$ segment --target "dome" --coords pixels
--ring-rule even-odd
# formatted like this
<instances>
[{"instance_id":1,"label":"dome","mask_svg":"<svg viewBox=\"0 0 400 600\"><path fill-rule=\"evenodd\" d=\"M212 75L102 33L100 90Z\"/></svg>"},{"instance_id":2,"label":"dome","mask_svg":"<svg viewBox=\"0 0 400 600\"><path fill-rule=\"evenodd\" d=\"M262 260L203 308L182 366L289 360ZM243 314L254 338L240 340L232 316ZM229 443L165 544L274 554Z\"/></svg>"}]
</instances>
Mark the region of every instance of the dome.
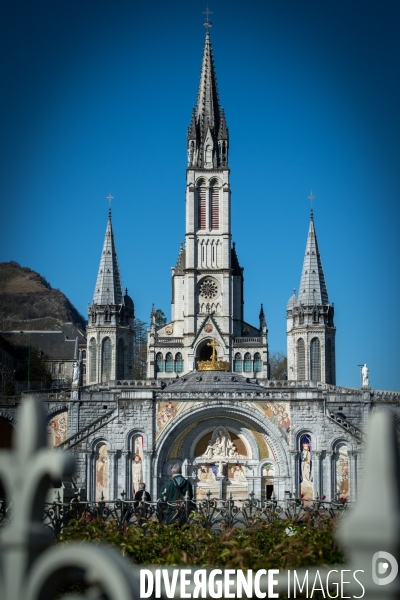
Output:
<instances>
[{"instance_id":1,"label":"dome","mask_svg":"<svg viewBox=\"0 0 400 600\"><path fill-rule=\"evenodd\" d=\"M300 305L299 304L299 300L296 294L295 289L294 292L292 296L290 298L287 304L287 310L290 310L296 306Z\"/></svg>"},{"instance_id":2,"label":"dome","mask_svg":"<svg viewBox=\"0 0 400 600\"><path fill-rule=\"evenodd\" d=\"M196 371L183 376L167 384L164 389L165 392L207 392L218 391L235 392L240 391L259 392L264 393L265 391L263 387L256 383L254 379L252 380L236 373L223 371Z\"/></svg>"}]
</instances>

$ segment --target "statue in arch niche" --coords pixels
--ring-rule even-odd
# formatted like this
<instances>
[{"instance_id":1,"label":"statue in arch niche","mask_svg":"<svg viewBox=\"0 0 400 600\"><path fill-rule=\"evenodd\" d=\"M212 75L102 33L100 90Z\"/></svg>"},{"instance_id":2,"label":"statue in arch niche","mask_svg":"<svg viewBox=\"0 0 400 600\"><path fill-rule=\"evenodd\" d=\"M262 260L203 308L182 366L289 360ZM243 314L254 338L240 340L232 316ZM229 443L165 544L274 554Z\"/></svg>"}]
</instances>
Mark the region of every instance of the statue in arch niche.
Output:
<instances>
[{"instance_id":1,"label":"statue in arch niche","mask_svg":"<svg viewBox=\"0 0 400 600\"><path fill-rule=\"evenodd\" d=\"M234 458L238 459L247 457L238 453L235 445L232 441L228 430L222 426L218 426L214 431L208 443L207 450L198 458L209 460L226 460Z\"/></svg>"}]
</instances>

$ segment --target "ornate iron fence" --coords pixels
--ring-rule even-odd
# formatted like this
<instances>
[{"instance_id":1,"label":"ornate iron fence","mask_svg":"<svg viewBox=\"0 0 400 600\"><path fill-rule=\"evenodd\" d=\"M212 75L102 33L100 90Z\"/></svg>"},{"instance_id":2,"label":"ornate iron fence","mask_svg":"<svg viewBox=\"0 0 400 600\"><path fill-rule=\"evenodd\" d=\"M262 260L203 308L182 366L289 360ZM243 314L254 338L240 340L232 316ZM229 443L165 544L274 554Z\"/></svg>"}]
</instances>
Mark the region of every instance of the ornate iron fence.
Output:
<instances>
[{"instance_id":1,"label":"ornate iron fence","mask_svg":"<svg viewBox=\"0 0 400 600\"><path fill-rule=\"evenodd\" d=\"M347 507L346 501L338 499L332 501L320 500L306 501L301 498L293 498L279 501L274 498L264 501L255 498L252 492L247 499L235 500L231 496L225 500L212 498L210 491L203 500L197 502L191 501L188 495L182 500L168 503L166 497L156 502L125 500L123 492L122 498L108 502L101 500L97 502L81 501L78 496L70 502L64 504L60 498L52 503L46 503L44 523L57 536L71 520L80 520L88 522L99 517L109 520L113 520L120 526L143 526L150 521L157 521L167 523L200 523L205 527L213 529L224 529L236 527L255 527L263 523L269 523L279 520L310 521L316 523L325 518L336 519L344 513Z\"/></svg>"}]
</instances>

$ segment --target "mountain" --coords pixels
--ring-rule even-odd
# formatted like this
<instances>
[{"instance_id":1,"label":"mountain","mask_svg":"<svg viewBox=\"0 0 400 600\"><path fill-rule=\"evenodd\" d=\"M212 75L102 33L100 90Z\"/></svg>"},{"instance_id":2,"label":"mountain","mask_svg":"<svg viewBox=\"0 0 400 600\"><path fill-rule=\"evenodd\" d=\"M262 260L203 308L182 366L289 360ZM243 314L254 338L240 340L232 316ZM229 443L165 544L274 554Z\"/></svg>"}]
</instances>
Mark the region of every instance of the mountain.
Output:
<instances>
[{"instance_id":1,"label":"mountain","mask_svg":"<svg viewBox=\"0 0 400 600\"><path fill-rule=\"evenodd\" d=\"M27 267L22 267L17 263L13 261L0 263L0 330L57 330L66 322L72 323L84 332L86 327L86 322L84 318L61 291L57 289L53 289L43 276Z\"/></svg>"}]
</instances>

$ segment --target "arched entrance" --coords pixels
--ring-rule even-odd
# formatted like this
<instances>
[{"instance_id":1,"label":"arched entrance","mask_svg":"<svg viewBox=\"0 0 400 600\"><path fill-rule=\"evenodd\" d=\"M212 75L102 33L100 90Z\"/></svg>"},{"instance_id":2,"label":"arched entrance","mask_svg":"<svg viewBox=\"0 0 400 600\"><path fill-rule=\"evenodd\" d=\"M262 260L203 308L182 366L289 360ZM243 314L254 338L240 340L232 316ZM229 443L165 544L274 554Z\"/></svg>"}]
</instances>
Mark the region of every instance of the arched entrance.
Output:
<instances>
[{"instance_id":1,"label":"arched entrance","mask_svg":"<svg viewBox=\"0 0 400 600\"><path fill-rule=\"evenodd\" d=\"M254 491L256 497L261 498L263 491L263 473L261 467L269 457L276 464L274 492L278 498L283 498L289 476L288 449L275 425L260 411L246 404L232 401L218 401L218 416L212 403L197 402L189 404L188 408L174 416L159 435L155 450L156 460L153 483L153 493L158 494L163 485L171 477L170 467L177 462L182 465L183 475L189 478L197 493L201 488L212 487L212 496L223 498L235 487L234 497L241 498ZM181 407L175 406L176 411Z\"/></svg>"},{"instance_id":2,"label":"arched entrance","mask_svg":"<svg viewBox=\"0 0 400 600\"><path fill-rule=\"evenodd\" d=\"M206 340L203 344L198 350L197 359L197 361L206 361L211 359L212 353L212 347L207 345L211 340Z\"/></svg>"}]
</instances>

